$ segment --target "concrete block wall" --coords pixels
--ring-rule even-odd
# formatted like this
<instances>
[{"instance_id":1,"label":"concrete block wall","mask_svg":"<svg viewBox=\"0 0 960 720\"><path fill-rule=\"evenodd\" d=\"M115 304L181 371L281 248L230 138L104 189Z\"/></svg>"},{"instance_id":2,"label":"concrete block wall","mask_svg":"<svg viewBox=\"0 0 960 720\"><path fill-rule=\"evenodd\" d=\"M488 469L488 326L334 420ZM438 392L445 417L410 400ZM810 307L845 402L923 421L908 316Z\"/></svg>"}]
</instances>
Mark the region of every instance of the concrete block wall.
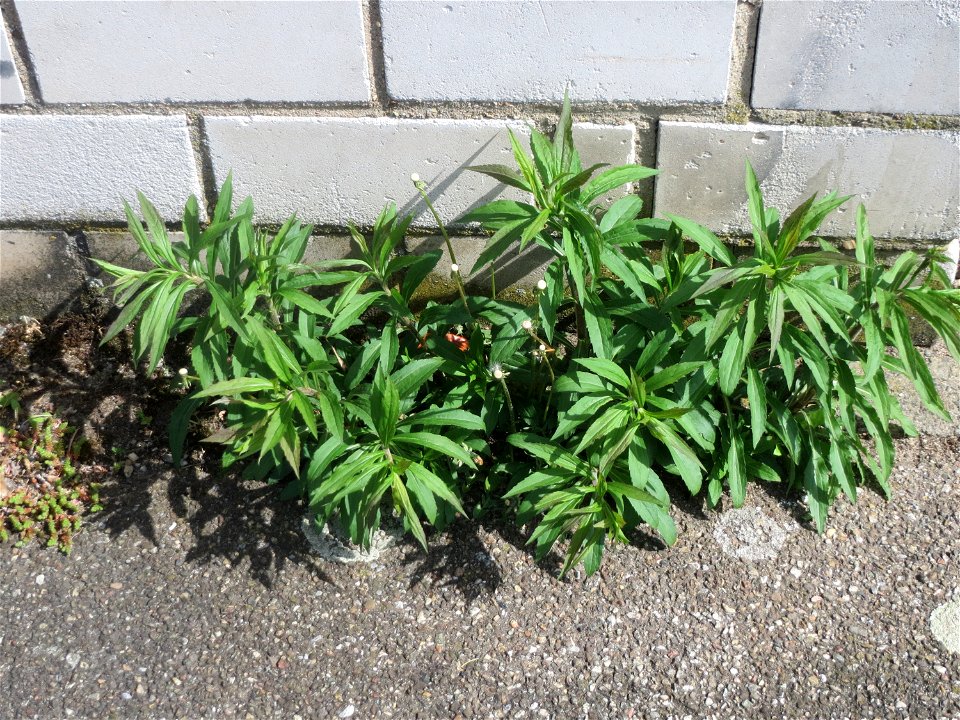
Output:
<instances>
[{"instance_id":1,"label":"concrete block wall","mask_svg":"<svg viewBox=\"0 0 960 720\"><path fill-rule=\"evenodd\" d=\"M381 0L169 2L0 0L0 292L50 276L50 267L97 247L76 239L123 226L122 201L141 189L173 224L190 193L211 209L223 178L232 169L237 192L254 196L260 223L276 224L292 211L320 226L332 255L342 249L345 222L369 224L387 200L414 214L422 238L411 238L410 249L430 246L431 221L408 179L418 172L446 221L500 193L504 187L464 169L473 163L511 162L506 130L551 129L565 88L570 88L584 156L595 162L656 164L662 174L635 187L651 216L676 211L733 237L747 234L743 165L750 158L769 198L787 212L808 194L834 189L859 196L825 228L837 237L850 234L856 201L867 203L873 232L891 246L945 244L960 236L960 1L948 0ZM34 230L36 274L28 272L24 245ZM58 239L71 244L70 254L49 252Z\"/></svg>"}]
</instances>

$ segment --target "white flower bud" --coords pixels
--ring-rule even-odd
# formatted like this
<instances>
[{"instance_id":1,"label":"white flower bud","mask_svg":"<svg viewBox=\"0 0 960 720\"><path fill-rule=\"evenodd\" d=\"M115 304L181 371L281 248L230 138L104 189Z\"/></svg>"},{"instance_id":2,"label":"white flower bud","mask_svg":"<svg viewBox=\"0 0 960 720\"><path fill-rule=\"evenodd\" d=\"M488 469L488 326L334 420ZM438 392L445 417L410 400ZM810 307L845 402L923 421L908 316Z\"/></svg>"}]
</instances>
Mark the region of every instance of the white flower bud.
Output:
<instances>
[{"instance_id":1,"label":"white flower bud","mask_svg":"<svg viewBox=\"0 0 960 720\"><path fill-rule=\"evenodd\" d=\"M498 367L493 370L493 377L498 380L499 380L503 379L504 375L504 374L501 368Z\"/></svg>"},{"instance_id":2,"label":"white flower bud","mask_svg":"<svg viewBox=\"0 0 960 720\"><path fill-rule=\"evenodd\" d=\"M181 377L185 377L189 374L187 368L179 368L178 373Z\"/></svg>"},{"instance_id":3,"label":"white flower bud","mask_svg":"<svg viewBox=\"0 0 960 720\"><path fill-rule=\"evenodd\" d=\"M522 328L525 330L531 330L533 326L532 321L528 319L527 319L522 322Z\"/></svg>"},{"instance_id":4,"label":"white flower bud","mask_svg":"<svg viewBox=\"0 0 960 720\"><path fill-rule=\"evenodd\" d=\"M416 184L422 181L421 180L420 176L416 173L412 173L410 176L411 181L415 184Z\"/></svg>"},{"instance_id":5,"label":"white flower bud","mask_svg":"<svg viewBox=\"0 0 960 720\"><path fill-rule=\"evenodd\" d=\"M541 343L539 346L539 351L541 352L545 352L547 348L546 349L546 345Z\"/></svg>"},{"instance_id":6,"label":"white flower bud","mask_svg":"<svg viewBox=\"0 0 960 720\"><path fill-rule=\"evenodd\" d=\"M541 291L546 290L547 286L547 283L542 279L541 279L537 281L537 288Z\"/></svg>"},{"instance_id":7,"label":"white flower bud","mask_svg":"<svg viewBox=\"0 0 960 720\"><path fill-rule=\"evenodd\" d=\"M459 271L459 265L455 263L451 263L451 272L454 273L458 273Z\"/></svg>"}]
</instances>

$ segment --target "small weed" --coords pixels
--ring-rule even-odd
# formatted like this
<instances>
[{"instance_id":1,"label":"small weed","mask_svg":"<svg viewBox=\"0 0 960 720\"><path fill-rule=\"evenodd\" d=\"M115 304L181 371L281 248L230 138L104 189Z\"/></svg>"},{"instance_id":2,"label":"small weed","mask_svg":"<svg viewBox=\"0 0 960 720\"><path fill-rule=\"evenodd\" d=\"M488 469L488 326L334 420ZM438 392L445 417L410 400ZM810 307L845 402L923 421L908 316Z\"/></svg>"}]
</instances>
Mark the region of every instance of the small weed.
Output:
<instances>
[{"instance_id":1,"label":"small weed","mask_svg":"<svg viewBox=\"0 0 960 720\"><path fill-rule=\"evenodd\" d=\"M83 514L100 510L99 483L91 482L89 476L99 470L96 466L78 469L75 461L84 444L66 422L49 413L34 415L23 423L10 428L0 427L0 539L3 543L15 535L17 547L22 547L35 537L44 540L48 547L56 547L68 555L72 550L73 536L81 527Z\"/></svg>"}]
</instances>

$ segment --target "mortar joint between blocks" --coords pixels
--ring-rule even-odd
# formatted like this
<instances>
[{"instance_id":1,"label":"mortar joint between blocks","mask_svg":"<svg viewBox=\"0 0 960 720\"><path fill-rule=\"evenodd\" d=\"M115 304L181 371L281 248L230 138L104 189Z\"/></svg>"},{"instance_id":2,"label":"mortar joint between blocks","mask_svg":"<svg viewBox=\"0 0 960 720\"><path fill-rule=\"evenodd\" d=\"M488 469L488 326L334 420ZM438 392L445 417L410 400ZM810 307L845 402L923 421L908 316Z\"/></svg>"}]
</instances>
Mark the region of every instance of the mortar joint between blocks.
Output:
<instances>
[{"instance_id":1,"label":"mortar joint between blocks","mask_svg":"<svg viewBox=\"0 0 960 720\"><path fill-rule=\"evenodd\" d=\"M198 179L202 194L201 201L205 207L208 218L212 219L214 210L218 197L218 190L206 133L205 117L198 113L187 113L187 125Z\"/></svg>"},{"instance_id":2,"label":"mortar joint between blocks","mask_svg":"<svg viewBox=\"0 0 960 720\"><path fill-rule=\"evenodd\" d=\"M0 0L0 14L10 40L10 50L14 65L22 83L25 104L18 107L34 109L42 106L42 97L38 79L24 34L18 12L13 0ZM18 106L5 106L4 110L17 107Z\"/></svg>"},{"instance_id":3,"label":"mortar joint between blocks","mask_svg":"<svg viewBox=\"0 0 960 720\"><path fill-rule=\"evenodd\" d=\"M367 69L369 77L371 105L374 110L384 114L392 104L387 87L385 60L383 48L382 19L380 7L380 0L364 0L363 7L364 42L366 47Z\"/></svg>"}]
</instances>

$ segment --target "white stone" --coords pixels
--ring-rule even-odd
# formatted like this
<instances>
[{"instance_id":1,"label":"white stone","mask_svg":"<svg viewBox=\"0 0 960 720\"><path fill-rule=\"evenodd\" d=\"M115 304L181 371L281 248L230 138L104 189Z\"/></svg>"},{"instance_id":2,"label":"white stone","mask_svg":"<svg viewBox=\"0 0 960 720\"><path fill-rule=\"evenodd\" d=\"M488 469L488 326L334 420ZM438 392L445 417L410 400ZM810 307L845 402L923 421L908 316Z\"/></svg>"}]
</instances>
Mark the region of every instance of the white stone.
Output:
<instances>
[{"instance_id":1,"label":"white stone","mask_svg":"<svg viewBox=\"0 0 960 720\"><path fill-rule=\"evenodd\" d=\"M36 71L42 97L46 102L227 101L330 101L363 102L370 100L361 0L289 3L260 1L250 2L18 2L17 8Z\"/></svg>"},{"instance_id":2,"label":"white stone","mask_svg":"<svg viewBox=\"0 0 960 720\"><path fill-rule=\"evenodd\" d=\"M591 0L478 2L474 0L381 0L387 90L394 98L424 100L471 100L554 101L561 99L568 84L573 101L609 101L718 103L725 99L736 1L730 0L637 2L630 0L606 1Z\"/></svg>"},{"instance_id":3,"label":"white stone","mask_svg":"<svg viewBox=\"0 0 960 720\"><path fill-rule=\"evenodd\" d=\"M845 127L821 127L662 122L660 128L655 204L656 214L674 213L684 215L716 231L735 234L750 233L744 177L746 159L752 163L768 206L777 206L783 217L812 193L833 190L854 197L821 226L823 235L853 236L857 204L863 202L867 209L871 232L876 236L948 241L956 237L960 223L960 171L957 160L960 149L960 131L899 131Z\"/></svg>"},{"instance_id":4,"label":"white stone","mask_svg":"<svg viewBox=\"0 0 960 720\"><path fill-rule=\"evenodd\" d=\"M402 529L398 527L380 528L373 535L370 548L366 550L349 542L344 532L335 525L328 524L318 527L314 519L308 515L302 518L301 528L311 548L324 560L344 564L370 564L376 562L386 550L396 545L403 537Z\"/></svg>"},{"instance_id":5,"label":"white stone","mask_svg":"<svg viewBox=\"0 0 960 720\"><path fill-rule=\"evenodd\" d=\"M183 205L190 194L202 195L185 119L181 116L21 115L2 115L0 119L0 188L0 220L45 222L60 221L123 221L122 197L136 206L136 191L141 190L156 206L165 219L172 221L182 217Z\"/></svg>"},{"instance_id":6,"label":"white stone","mask_svg":"<svg viewBox=\"0 0 960 720\"><path fill-rule=\"evenodd\" d=\"M410 178L412 171L420 176L444 223L451 222L465 211L500 196L504 186L483 175L465 169L470 165L500 163L515 167L505 121L432 119L354 118L240 117L208 117L206 124L213 166L218 186L232 168L236 198L252 193L258 221L279 223L295 210L305 222L342 224L349 220L370 225L386 202L395 201L402 212L414 212L420 225L436 225ZM621 164L634 161L634 126L576 125L573 134L585 166L598 162ZM526 145L527 127L518 122L510 125ZM513 190L503 196L522 198L520 191Z\"/></svg>"},{"instance_id":7,"label":"white stone","mask_svg":"<svg viewBox=\"0 0 960 720\"><path fill-rule=\"evenodd\" d=\"M877 2L873 0L766 0L761 8L752 101L758 107L886 112L960 114L960 4L955 0L903 0L895 2Z\"/></svg>"},{"instance_id":8,"label":"white stone","mask_svg":"<svg viewBox=\"0 0 960 720\"><path fill-rule=\"evenodd\" d=\"M735 508L721 513L713 533L714 538L723 553L729 557L749 562L757 562L775 559L789 535L796 531L796 526L783 526L757 508ZM795 568L790 573L801 572Z\"/></svg>"},{"instance_id":9,"label":"white stone","mask_svg":"<svg viewBox=\"0 0 960 720\"><path fill-rule=\"evenodd\" d=\"M23 104L25 100L22 84L10 50L8 36L5 28L0 26L0 104L7 105Z\"/></svg>"},{"instance_id":10,"label":"white stone","mask_svg":"<svg viewBox=\"0 0 960 720\"><path fill-rule=\"evenodd\" d=\"M951 653L960 654L960 600L954 600L938 606L930 616L930 629L935 638Z\"/></svg>"}]
</instances>

